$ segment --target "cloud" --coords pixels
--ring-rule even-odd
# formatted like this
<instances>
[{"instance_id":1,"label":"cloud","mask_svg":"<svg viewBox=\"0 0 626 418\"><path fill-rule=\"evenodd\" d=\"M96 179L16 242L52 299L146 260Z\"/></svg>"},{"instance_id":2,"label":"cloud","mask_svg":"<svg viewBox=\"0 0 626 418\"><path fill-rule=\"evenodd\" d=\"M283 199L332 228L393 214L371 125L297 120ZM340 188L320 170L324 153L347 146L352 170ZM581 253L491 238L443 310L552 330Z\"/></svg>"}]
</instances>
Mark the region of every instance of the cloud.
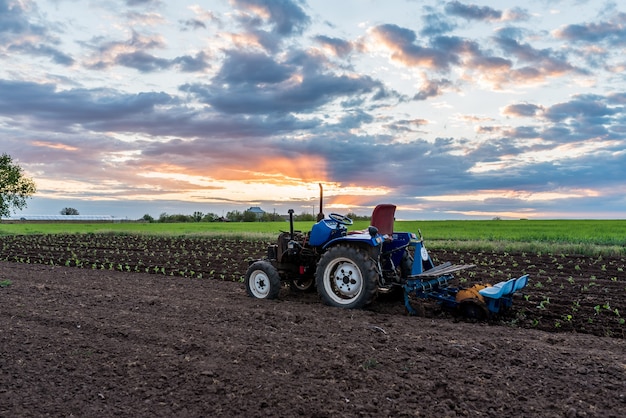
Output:
<instances>
[{"instance_id":1,"label":"cloud","mask_svg":"<svg viewBox=\"0 0 626 418\"><path fill-rule=\"evenodd\" d=\"M502 89L505 85L535 83L543 81L549 77L563 76L568 73L579 74L586 74L586 72L570 64L566 58L549 49L538 50L527 44L522 44L510 35L519 35L519 31L504 30L494 37L495 44L503 50L505 57L500 57L486 53L478 42L457 36L433 36L427 46L419 45L414 31L394 25L386 24L373 27L370 32L373 40L391 52L390 59L407 67L442 73L450 73L454 70L462 71L465 79L469 82L473 78L483 81L497 89ZM438 81L430 81L414 98L421 100L439 95L441 86L450 86L453 82L445 79Z\"/></svg>"},{"instance_id":2,"label":"cloud","mask_svg":"<svg viewBox=\"0 0 626 418\"><path fill-rule=\"evenodd\" d=\"M8 51L27 54L34 56L48 57L57 64L65 66L70 66L74 64L75 60L69 55L56 48L43 44L39 44L28 42L13 44L8 46Z\"/></svg>"},{"instance_id":3,"label":"cloud","mask_svg":"<svg viewBox=\"0 0 626 418\"><path fill-rule=\"evenodd\" d=\"M314 40L321 45L332 52L332 54L339 57L344 58L350 54L353 50L353 45L349 42L342 39L329 37L323 35L319 35L315 37L314 36Z\"/></svg>"},{"instance_id":4,"label":"cloud","mask_svg":"<svg viewBox=\"0 0 626 418\"><path fill-rule=\"evenodd\" d=\"M250 28L255 28L260 26L264 22L268 23L272 28L272 32L284 36L289 36L299 34L310 24L310 18L299 5L295 1L285 0L231 0L232 4L241 11L250 14L240 19Z\"/></svg>"},{"instance_id":5,"label":"cloud","mask_svg":"<svg viewBox=\"0 0 626 418\"><path fill-rule=\"evenodd\" d=\"M570 119L581 119L594 125L609 123L609 118L618 113L624 114L624 107L616 108L607 106L603 97L595 95L577 95L571 101L556 104L548 107L542 115L551 121L556 122L564 121Z\"/></svg>"},{"instance_id":6,"label":"cloud","mask_svg":"<svg viewBox=\"0 0 626 418\"><path fill-rule=\"evenodd\" d=\"M180 22L182 26L186 29L196 30L199 29L205 29L207 28L206 24L202 21L198 19L189 19L185 20L181 20Z\"/></svg>"},{"instance_id":7,"label":"cloud","mask_svg":"<svg viewBox=\"0 0 626 418\"><path fill-rule=\"evenodd\" d=\"M613 18L607 21L585 23L583 24L572 24L566 25L554 31L555 37L573 42L584 43L603 43L615 47L623 47L626 43L626 13L617 13Z\"/></svg>"},{"instance_id":8,"label":"cloud","mask_svg":"<svg viewBox=\"0 0 626 418\"><path fill-rule=\"evenodd\" d=\"M115 122L152 112L158 106L170 104L175 100L165 93L144 93L134 94L122 93L108 89L75 89L59 91L51 84L41 84L30 82L6 81L0 79L0 114L14 116L24 123L25 127L39 127L61 131L65 131L76 125L88 126L102 126L104 130L115 130Z\"/></svg>"},{"instance_id":9,"label":"cloud","mask_svg":"<svg viewBox=\"0 0 626 418\"><path fill-rule=\"evenodd\" d=\"M245 47L257 47L274 53L278 51L286 39L302 34L311 22L310 18L299 5L297 1L285 0L229 0L235 10L234 17L244 31L227 35L232 41Z\"/></svg>"},{"instance_id":10,"label":"cloud","mask_svg":"<svg viewBox=\"0 0 626 418\"><path fill-rule=\"evenodd\" d=\"M423 27L420 31L420 35L424 36L428 36L439 35L450 32L456 29L457 25L452 21L445 15L440 13L430 12L422 16Z\"/></svg>"},{"instance_id":11,"label":"cloud","mask_svg":"<svg viewBox=\"0 0 626 418\"><path fill-rule=\"evenodd\" d=\"M0 35L3 42L9 41L18 36L27 35L42 36L46 34L47 30L45 26L31 23L29 19L29 15L25 9L25 7L22 3L6 0L0 0Z\"/></svg>"},{"instance_id":12,"label":"cloud","mask_svg":"<svg viewBox=\"0 0 626 418\"><path fill-rule=\"evenodd\" d=\"M444 8L447 14L454 16L461 17L470 20L476 20L497 21L502 18L502 12L487 6L466 5L457 1L447 2Z\"/></svg>"},{"instance_id":13,"label":"cloud","mask_svg":"<svg viewBox=\"0 0 626 418\"><path fill-rule=\"evenodd\" d=\"M160 0L125 0L125 2L128 6L132 7L141 6L159 6L162 4Z\"/></svg>"},{"instance_id":14,"label":"cloud","mask_svg":"<svg viewBox=\"0 0 626 418\"><path fill-rule=\"evenodd\" d=\"M11 53L25 54L37 57L43 57L50 58L54 63L65 66L70 66L74 64L74 60L71 55L64 52L56 47L59 42L57 36L52 35L46 24L40 24L32 23L32 11L27 10L27 5L19 2L11 2L7 0L0 0L0 52Z\"/></svg>"},{"instance_id":15,"label":"cloud","mask_svg":"<svg viewBox=\"0 0 626 418\"><path fill-rule=\"evenodd\" d=\"M446 79L440 80L428 80L420 87L420 91L413 96L413 100L422 101L443 94L443 90L452 85L451 81Z\"/></svg>"},{"instance_id":16,"label":"cloud","mask_svg":"<svg viewBox=\"0 0 626 418\"><path fill-rule=\"evenodd\" d=\"M531 104L525 103L520 104L516 104L508 105L504 108L502 113L503 115L512 116L532 117L536 116L544 111L544 109L542 106Z\"/></svg>"},{"instance_id":17,"label":"cloud","mask_svg":"<svg viewBox=\"0 0 626 418\"><path fill-rule=\"evenodd\" d=\"M90 47L97 52L93 54L93 58L86 63L87 67L94 70L103 70L117 65L135 69L143 73L148 73L166 70L179 65L183 72L201 72L210 67L207 54L201 51L194 56L185 55L170 59L160 58L145 51L165 48L165 41L159 35L146 36L133 31L130 39L124 42L116 41L110 41L92 40Z\"/></svg>"},{"instance_id":18,"label":"cloud","mask_svg":"<svg viewBox=\"0 0 626 418\"><path fill-rule=\"evenodd\" d=\"M391 24L384 24L372 28L371 33L373 39L391 51L391 59L404 65L411 67L418 67L442 71L448 71L452 65L458 63L458 56L449 50L422 46L415 43L417 37L414 31ZM438 38L440 43L445 43L444 38Z\"/></svg>"},{"instance_id":19,"label":"cloud","mask_svg":"<svg viewBox=\"0 0 626 418\"><path fill-rule=\"evenodd\" d=\"M519 7L515 7L511 9L507 9L503 11L492 8L488 6L479 6L472 4L464 4L458 1L447 2L443 10L450 16L456 16L468 20L472 20L488 22L521 21L528 20L530 17L529 13L524 9Z\"/></svg>"},{"instance_id":20,"label":"cloud","mask_svg":"<svg viewBox=\"0 0 626 418\"><path fill-rule=\"evenodd\" d=\"M252 114L262 114L304 112L312 111L338 99L378 93L383 88L382 84L367 76L356 76L338 75L322 72L318 62L312 57L306 54L298 53L288 57L284 62L279 62L265 54L236 51L228 51L227 57L220 70L209 85L195 83L182 86L181 90L191 93L203 103L209 104L218 111L231 114L243 113Z\"/></svg>"},{"instance_id":21,"label":"cloud","mask_svg":"<svg viewBox=\"0 0 626 418\"><path fill-rule=\"evenodd\" d=\"M302 1L237 0L212 4L210 10L184 4L174 13L161 1L122 1L115 9L112 3L88 3L100 11L104 29L71 27L73 13L86 13L87 3L59 1L52 7L45 3L0 0L0 117L3 151L16 155L43 185L45 196L99 199L183 200L237 204L250 199L243 195L267 185L294 189L255 196L271 206L284 200L307 203L307 196L291 192L307 183L328 182L329 203L364 210L387 198L419 218L425 210L448 218L467 213L557 213L559 200L572 208L622 208L626 165L626 119L621 50L623 14L604 8L596 19L584 13L585 22L556 27L544 9L530 3L532 14L524 8L501 9L457 1L426 3L412 15L388 5L380 16L354 9L347 24L333 12Z\"/></svg>"}]
</instances>

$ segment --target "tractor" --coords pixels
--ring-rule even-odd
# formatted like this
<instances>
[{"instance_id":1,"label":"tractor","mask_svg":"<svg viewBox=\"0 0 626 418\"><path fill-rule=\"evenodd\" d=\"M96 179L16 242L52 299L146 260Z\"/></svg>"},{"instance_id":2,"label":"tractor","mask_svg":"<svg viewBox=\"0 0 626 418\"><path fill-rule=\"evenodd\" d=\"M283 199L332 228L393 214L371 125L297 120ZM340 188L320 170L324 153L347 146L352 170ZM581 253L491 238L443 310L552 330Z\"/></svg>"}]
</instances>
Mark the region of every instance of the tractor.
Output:
<instances>
[{"instance_id":1,"label":"tractor","mask_svg":"<svg viewBox=\"0 0 626 418\"><path fill-rule=\"evenodd\" d=\"M320 183L320 212L310 232L294 231L293 210L289 210L290 231L281 231L276 243L268 246L266 257L251 262L245 276L245 285L248 295L260 299L276 299L283 284L287 284L301 291L316 289L322 301L329 306L350 309L359 309L367 306L380 294L403 289L405 310L413 316L417 313L411 303L411 298L433 299L445 308L458 311L468 318L483 319L494 315L510 307L514 293L525 287L528 279L527 275L494 284L481 284L466 288L452 287L453 273L476 267L470 264L453 265L449 262L438 265L434 264L425 246L421 231L417 233L394 231L396 205L380 203L373 211L370 225L366 230L348 231L353 222L350 218L333 212L326 217L322 212L323 189Z\"/></svg>"}]
</instances>

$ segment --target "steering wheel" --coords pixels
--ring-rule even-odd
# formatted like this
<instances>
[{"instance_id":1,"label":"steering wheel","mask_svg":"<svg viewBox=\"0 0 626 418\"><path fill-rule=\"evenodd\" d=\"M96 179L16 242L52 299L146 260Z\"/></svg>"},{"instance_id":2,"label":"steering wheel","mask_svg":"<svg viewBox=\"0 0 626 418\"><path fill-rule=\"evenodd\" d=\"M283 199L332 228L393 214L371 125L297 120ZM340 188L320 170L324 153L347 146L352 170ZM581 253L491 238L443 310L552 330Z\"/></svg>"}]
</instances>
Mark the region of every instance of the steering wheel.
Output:
<instances>
[{"instance_id":1,"label":"steering wheel","mask_svg":"<svg viewBox=\"0 0 626 418\"><path fill-rule=\"evenodd\" d=\"M351 225L353 224L353 220L343 215L342 215L335 213L331 213L330 215L329 213L329 218L339 224L346 225Z\"/></svg>"}]
</instances>

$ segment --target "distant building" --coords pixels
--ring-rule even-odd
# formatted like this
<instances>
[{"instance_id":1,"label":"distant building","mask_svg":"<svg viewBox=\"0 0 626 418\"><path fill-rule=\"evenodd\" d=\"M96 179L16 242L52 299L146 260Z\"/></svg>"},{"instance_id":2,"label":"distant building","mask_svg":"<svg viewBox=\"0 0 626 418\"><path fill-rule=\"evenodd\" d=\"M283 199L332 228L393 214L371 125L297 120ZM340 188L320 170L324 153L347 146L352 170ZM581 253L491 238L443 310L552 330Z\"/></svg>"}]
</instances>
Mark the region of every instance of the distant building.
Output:
<instances>
[{"instance_id":1,"label":"distant building","mask_svg":"<svg viewBox=\"0 0 626 418\"><path fill-rule=\"evenodd\" d=\"M257 218L257 219L261 219L265 214L265 210L264 212L260 207L250 207L248 210L248 212L254 213Z\"/></svg>"}]
</instances>

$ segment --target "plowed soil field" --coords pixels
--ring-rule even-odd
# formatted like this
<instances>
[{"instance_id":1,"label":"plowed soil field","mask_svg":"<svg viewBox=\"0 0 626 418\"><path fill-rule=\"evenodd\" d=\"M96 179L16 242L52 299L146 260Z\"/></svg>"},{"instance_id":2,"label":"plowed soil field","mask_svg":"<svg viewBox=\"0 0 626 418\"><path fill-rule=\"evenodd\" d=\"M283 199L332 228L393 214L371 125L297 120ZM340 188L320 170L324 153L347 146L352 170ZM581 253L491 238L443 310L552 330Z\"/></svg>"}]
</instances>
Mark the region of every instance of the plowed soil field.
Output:
<instances>
[{"instance_id":1,"label":"plowed soil field","mask_svg":"<svg viewBox=\"0 0 626 418\"><path fill-rule=\"evenodd\" d=\"M500 281L528 272L530 284L515 298L512 310L499 318L473 323L441 310L432 302L423 302L416 317L406 316L401 301L387 295L364 310L344 310L322 306L315 292L303 293L286 287L275 301L248 298L241 280L249 260L263 256L267 243L237 240L92 235L88 236L30 236L2 237L0 275L0 417L33 416L68 416L99 417L122 416L243 416L370 417L401 416L626 417L625 274L626 262L623 258L589 257L561 254L518 254L430 252L437 262L472 263L478 267L457 276L460 285Z\"/></svg>"}]
</instances>

